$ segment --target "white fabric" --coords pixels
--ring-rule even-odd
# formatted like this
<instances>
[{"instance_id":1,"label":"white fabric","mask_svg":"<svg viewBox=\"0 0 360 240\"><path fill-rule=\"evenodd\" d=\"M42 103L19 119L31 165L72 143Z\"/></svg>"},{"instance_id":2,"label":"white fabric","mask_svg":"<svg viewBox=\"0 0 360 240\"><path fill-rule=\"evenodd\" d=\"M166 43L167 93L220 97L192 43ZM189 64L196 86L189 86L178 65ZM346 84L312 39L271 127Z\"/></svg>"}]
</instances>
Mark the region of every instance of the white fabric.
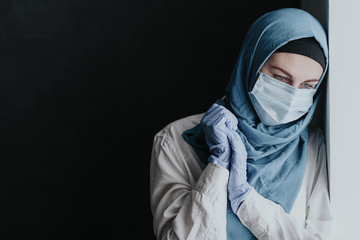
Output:
<instances>
[{"instance_id":1,"label":"white fabric","mask_svg":"<svg viewBox=\"0 0 360 240\"><path fill-rule=\"evenodd\" d=\"M151 158L150 177L150 196L153 219L154 232L158 239L226 239L226 220L227 186L229 171L214 163L209 163L206 167L200 160L191 146L184 141L181 135L184 131L197 125L204 114L199 114L178 120L168 125L155 136ZM320 130L309 131L309 144L308 161L303 183L293 208L290 214L285 213L282 207L263 197L253 189L239 208L237 214L242 223L259 239L295 239L299 240L316 239L330 239L330 231L332 218L329 198L326 159L326 153L323 136Z\"/></svg>"},{"instance_id":2,"label":"white fabric","mask_svg":"<svg viewBox=\"0 0 360 240\"><path fill-rule=\"evenodd\" d=\"M304 89L296 88L286 83L269 76L261 72L250 94L249 95L257 114L261 120L265 125L272 126L291 122L299 118L308 112L313 103L313 97L316 93L316 89Z\"/></svg>"}]
</instances>

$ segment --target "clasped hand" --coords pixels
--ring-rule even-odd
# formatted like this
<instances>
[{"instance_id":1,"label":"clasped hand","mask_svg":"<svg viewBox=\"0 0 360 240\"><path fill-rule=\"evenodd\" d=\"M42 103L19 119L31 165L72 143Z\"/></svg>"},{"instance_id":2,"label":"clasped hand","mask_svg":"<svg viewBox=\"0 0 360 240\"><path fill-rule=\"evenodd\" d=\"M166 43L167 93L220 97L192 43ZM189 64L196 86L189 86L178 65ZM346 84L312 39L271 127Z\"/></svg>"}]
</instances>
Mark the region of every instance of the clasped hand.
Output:
<instances>
[{"instance_id":1,"label":"clasped hand","mask_svg":"<svg viewBox=\"0 0 360 240\"><path fill-rule=\"evenodd\" d=\"M245 199L251 188L247 181L246 169L247 151L238 133L236 132L237 128L238 120L229 110L222 106L215 103L208 110L201 121L201 124L205 135L205 139L210 151L209 161L217 164L229 170L228 195L233 212L236 214L241 202Z\"/></svg>"}]
</instances>

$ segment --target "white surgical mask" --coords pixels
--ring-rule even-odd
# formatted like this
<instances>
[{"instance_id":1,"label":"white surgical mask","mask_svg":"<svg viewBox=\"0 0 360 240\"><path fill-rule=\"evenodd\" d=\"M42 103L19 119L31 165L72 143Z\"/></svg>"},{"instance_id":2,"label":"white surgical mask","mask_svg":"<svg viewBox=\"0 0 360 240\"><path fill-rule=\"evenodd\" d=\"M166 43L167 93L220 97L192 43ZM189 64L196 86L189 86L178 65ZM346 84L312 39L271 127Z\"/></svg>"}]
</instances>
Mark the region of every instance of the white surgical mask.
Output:
<instances>
[{"instance_id":1,"label":"white surgical mask","mask_svg":"<svg viewBox=\"0 0 360 240\"><path fill-rule=\"evenodd\" d=\"M260 119L265 125L272 126L287 123L298 119L308 112L313 103L313 97L316 92L316 89L299 89L273 78L261 72L250 94L250 97L253 105Z\"/></svg>"}]
</instances>

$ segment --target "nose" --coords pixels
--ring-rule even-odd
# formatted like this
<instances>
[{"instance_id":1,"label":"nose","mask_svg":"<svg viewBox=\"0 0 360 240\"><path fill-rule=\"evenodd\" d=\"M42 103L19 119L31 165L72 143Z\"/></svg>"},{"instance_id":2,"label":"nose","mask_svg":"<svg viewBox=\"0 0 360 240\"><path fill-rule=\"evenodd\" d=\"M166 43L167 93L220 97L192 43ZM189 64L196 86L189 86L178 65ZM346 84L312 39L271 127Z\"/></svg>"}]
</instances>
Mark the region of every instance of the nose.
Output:
<instances>
[{"instance_id":1,"label":"nose","mask_svg":"<svg viewBox=\"0 0 360 240\"><path fill-rule=\"evenodd\" d=\"M293 87L296 88L301 88L301 86L302 82L300 81L292 80L294 81L289 81L288 84Z\"/></svg>"},{"instance_id":2,"label":"nose","mask_svg":"<svg viewBox=\"0 0 360 240\"><path fill-rule=\"evenodd\" d=\"M295 82L290 83L288 84L295 88L299 88L300 86L301 85Z\"/></svg>"}]
</instances>

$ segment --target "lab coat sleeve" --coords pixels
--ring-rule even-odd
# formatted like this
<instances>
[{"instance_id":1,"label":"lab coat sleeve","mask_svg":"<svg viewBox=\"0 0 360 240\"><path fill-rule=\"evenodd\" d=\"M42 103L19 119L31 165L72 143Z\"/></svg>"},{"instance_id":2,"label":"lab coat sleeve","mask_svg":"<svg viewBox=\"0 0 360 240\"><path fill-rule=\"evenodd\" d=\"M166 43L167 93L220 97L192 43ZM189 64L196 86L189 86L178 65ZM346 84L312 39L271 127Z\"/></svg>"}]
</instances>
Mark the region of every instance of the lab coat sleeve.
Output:
<instances>
[{"instance_id":1,"label":"lab coat sleeve","mask_svg":"<svg viewBox=\"0 0 360 240\"><path fill-rule=\"evenodd\" d=\"M259 239L294 239L303 240L311 239L326 240L330 239L331 233L331 224L332 220L328 189L328 184L326 160L326 152L324 143L320 137L314 142L319 146L309 150L309 165L305 177L308 178L306 182L307 195L306 206L306 215L305 224L299 224L298 220L285 212L281 206L265 198L259 194L253 188L238 210L237 215L242 223Z\"/></svg>"},{"instance_id":2,"label":"lab coat sleeve","mask_svg":"<svg viewBox=\"0 0 360 240\"><path fill-rule=\"evenodd\" d=\"M170 139L158 133L154 140L150 170L150 196L154 230L157 239L226 239L226 222L227 186L229 171L216 164L210 162L201 174L197 182L193 177L190 171L191 166L189 166L183 155Z\"/></svg>"}]
</instances>

